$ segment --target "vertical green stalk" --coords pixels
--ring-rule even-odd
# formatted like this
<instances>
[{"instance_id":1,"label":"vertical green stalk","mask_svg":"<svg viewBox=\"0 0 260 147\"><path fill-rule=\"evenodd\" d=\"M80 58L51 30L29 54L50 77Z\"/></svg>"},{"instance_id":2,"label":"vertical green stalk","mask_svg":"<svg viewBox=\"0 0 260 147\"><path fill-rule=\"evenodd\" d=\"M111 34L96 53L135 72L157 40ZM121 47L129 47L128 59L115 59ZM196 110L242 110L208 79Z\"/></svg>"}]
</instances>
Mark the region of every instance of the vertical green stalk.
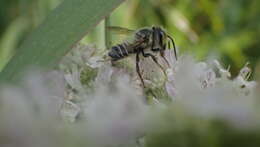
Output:
<instances>
[{"instance_id":1,"label":"vertical green stalk","mask_svg":"<svg viewBox=\"0 0 260 147\"><path fill-rule=\"evenodd\" d=\"M105 45L108 50L111 46L111 35L109 30L108 29L109 25L110 27L110 16L109 16L105 18L105 26L104 24L105 30Z\"/></svg>"}]
</instances>

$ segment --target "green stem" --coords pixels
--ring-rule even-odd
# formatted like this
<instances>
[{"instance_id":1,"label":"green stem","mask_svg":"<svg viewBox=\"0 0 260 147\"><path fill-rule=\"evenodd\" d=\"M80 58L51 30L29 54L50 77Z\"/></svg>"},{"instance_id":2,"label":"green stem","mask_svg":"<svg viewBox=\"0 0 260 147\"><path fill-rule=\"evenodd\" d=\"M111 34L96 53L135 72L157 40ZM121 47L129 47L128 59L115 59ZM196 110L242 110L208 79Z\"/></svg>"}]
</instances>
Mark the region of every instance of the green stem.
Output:
<instances>
[{"instance_id":1,"label":"green stem","mask_svg":"<svg viewBox=\"0 0 260 147\"><path fill-rule=\"evenodd\" d=\"M109 16L105 18L105 45L108 50L111 46L110 47L111 43L111 36L110 32L107 27L111 26L110 25L110 17Z\"/></svg>"}]
</instances>

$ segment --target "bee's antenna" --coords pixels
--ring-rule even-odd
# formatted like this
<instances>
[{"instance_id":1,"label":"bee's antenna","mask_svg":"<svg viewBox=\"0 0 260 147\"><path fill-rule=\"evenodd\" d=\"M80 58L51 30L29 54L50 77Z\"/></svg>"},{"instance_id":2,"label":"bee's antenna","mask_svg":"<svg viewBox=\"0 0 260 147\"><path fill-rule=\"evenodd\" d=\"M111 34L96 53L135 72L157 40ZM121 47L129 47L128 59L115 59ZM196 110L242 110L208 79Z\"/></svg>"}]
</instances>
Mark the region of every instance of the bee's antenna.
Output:
<instances>
[{"instance_id":1,"label":"bee's antenna","mask_svg":"<svg viewBox=\"0 0 260 147\"><path fill-rule=\"evenodd\" d=\"M171 41L173 45L175 57L177 61L177 53L174 41L172 37L168 35L167 36Z\"/></svg>"}]
</instances>

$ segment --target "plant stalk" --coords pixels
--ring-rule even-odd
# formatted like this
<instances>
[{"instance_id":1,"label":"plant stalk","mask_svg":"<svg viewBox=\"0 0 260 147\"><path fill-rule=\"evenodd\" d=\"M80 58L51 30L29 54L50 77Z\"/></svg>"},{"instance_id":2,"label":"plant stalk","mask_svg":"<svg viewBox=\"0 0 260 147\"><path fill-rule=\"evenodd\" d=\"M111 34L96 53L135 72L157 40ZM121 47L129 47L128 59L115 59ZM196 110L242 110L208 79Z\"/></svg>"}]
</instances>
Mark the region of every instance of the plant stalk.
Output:
<instances>
[{"instance_id":1,"label":"plant stalk","mask_svg":"<svg viewBox=\"0 0 260 147\"><path fill-rule=\"evenodd\" d=\"M109 25L110 27L110 16L107 16L105 19L105 27L104 25L105 29L104 27L105 31L105 45L107 49L110 49L111 45L111 35L109 30L108 29Z\"/></svg>"}]
</instances>

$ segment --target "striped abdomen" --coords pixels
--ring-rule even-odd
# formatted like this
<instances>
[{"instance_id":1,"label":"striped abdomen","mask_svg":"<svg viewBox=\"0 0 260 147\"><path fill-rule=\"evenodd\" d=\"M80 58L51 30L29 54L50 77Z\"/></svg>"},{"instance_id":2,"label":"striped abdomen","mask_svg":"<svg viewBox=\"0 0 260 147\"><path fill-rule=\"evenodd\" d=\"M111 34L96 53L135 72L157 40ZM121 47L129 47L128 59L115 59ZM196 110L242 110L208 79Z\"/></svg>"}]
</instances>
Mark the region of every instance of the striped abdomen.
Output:
<instances>
[{"instance_id":1,"label":"striped abdomen","mask_svg":"<svg viewBox=\"0 0 260 147\"><path fill-rule=\"evenodd\" d=\"M129 48L129 44L126 42L124 42L124 43L116 45L117 46L113 46L108 54L112 59L114 61L121 59L128 56L128 55L132 53L133 52L128 49Z\"/></svg>"}]
</instances>

